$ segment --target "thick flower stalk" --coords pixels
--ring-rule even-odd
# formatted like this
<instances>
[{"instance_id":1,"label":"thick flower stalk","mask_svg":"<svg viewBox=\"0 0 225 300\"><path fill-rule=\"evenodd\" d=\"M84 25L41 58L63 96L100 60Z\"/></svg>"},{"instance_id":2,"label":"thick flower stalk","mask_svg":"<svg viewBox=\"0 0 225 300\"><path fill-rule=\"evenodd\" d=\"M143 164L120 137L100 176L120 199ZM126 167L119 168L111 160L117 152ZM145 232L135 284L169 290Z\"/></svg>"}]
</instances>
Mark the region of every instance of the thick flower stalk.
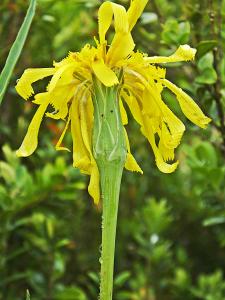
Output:
<instances>
[{"instance_id":1,"label":"thick flower stalk","mask_svg":"<svg viewBox=\"0 0 225 300\"><path fill-rule=\"evenodd\" d=\"M132 154L125 127L128 123L126 109L128 108L136 121L140 126L140 130L149 142L153 151L157 167L164 173L171 173L177 168L178 162L168 163L175 158L174 152L180 143L185 130L185 126L163 101L162 91L168 88L176 97L182 111L188 119L201 128L205 128L210 121L203 113L196 103L182 90L166 79L166 69L159 66L166 63L194 60L196 50L187 45L182 45L170 57L149 57L145 54L138 52L134 52L135 45L131 34L132 30L149 0L133 0L127 12L123 6L107 1L102 4L99 10L99 39L95 39L96 46L87 45L79 52L70 52L68 57L59 62L55 62L51 68L33 69L26 70L16 85L17 92L26 100L34 94L33 83L46 77L52 76L46 91L35 95L33 101L38 107L29 127L22 144L17 152L17 156L29 156L34 152L38 144L38 134L41 123L44 116L54 119L61 119L65 121L65 127L56 146L56 150L70 150L61 146L64 137L67 131L71 131L73 143L73 165L83 173L90 175L89 192L97 205L102 198L103 208L103 231L101 283L100 300L112 300L112 284L117 212L120 186L123 169L143 173ZM114 19L115 34L110 46L107 40L106 35ZM49 106L53 107L54 111L46 112Z\"/></svg>"}]
</instances>

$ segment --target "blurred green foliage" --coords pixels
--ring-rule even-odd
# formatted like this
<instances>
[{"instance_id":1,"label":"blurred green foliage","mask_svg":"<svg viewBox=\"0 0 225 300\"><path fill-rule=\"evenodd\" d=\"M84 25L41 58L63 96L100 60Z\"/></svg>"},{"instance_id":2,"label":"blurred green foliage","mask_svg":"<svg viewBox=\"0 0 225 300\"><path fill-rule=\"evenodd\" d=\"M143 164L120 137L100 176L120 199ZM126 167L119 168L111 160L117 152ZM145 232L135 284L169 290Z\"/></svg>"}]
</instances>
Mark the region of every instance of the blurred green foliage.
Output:
<instances>
[{"instance_id":1,"label":"blurred green foliage","mask_svg":"<svg viewBox=\"0 0 225 300\"><path fill-rule=\"evenodd\" d=\"M177 155L180 161L179 169L172 175L161 174L155 165L153 156L136 125L131 120L128 129L134 154L144 170L144 176L125 172L121 192L115 268L115 300L225 300L225 167L224 163L225 141L224 109L225 103L225 61L224 57L225 33L225 0L184 1L151 0L134 33L135 40L138 48L151 55L167 55L173 52L179 44L189 43L198 49L196 61L192 63L168 66L168 77L189 93L214 121L204 132L183 119L188 129ZM68 51L78 51L86 42L91 43L97 34L97 10L102 0L39 0L36 15L26 44L1 110L0 133L1 152L0 157L0 299L9 300L96 300L98 292L101 227L101 208L93 205L86 191L87 178L73 168L71 154L66 152L55 152L54 147L55 140L60 134L62 127L49 120L44 122L40 135L40 147L32 157L18 160L14 151L20 144L33 113L33 106L22 101L15 92L14 85L25 68L51 66L53 59L58 60L67 55ZM0 4L0 70L4 65L5 60L26 12L28 0L2 0ZM169 92L165 96L169 105L181 116L179 107ZM128 0L114 1L128 6ZM69 135L66 142L71 143Z\"/></svg>"}]
</instances>

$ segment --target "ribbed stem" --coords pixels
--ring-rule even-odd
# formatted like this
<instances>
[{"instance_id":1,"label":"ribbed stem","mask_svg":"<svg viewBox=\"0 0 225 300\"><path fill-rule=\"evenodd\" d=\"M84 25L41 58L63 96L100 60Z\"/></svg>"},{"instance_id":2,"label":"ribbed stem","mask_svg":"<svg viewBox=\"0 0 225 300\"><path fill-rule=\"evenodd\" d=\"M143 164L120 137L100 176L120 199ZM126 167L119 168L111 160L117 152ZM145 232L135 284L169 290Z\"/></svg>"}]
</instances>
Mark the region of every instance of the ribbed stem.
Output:
<instances>
[{"instance_id":1,"label":"ribbed stem","mask_svg":"<svg viewBox=\"0 0 225 300\"><path fill-rule=\"evenodd\" d=\"M100 296L100 300L112 300L113 284L114 258L117 221L119 198L121 180L123 169L123 164L114 166L111 162L100 169L103 207L102 235L102 245L101 268L101 275Z\"/></svg>"},{"instance_id":2,"label":"ribbed stem","mask_svg":"<svg viewBox=\"0 0 225 300\"><path fill-rule=\"evenodd\" d=\"M95 78L94 81L94 94L93 98L94 108L93 148L93 152L99 169L101 185L101 197L103 208L102 239L101 273L100 296L100 300L112 300L113 286L114 258L117 221L120 187L122 175L126 157L126 145L123 126L121 119L120 113L117 87L112 87L108 88L104 86Z\"/></svg>"}]
</instances>

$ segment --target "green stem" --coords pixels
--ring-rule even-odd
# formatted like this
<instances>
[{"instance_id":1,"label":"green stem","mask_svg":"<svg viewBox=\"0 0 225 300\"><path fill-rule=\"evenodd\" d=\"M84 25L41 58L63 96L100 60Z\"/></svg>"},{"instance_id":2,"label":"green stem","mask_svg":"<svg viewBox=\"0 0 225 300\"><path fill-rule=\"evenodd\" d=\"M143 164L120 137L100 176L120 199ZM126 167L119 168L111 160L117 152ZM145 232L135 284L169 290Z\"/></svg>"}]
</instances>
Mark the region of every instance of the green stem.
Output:
<instances>
[{"instance_id":1,"label":"green stem","mask_svg":"<svg viewBox=\"0 0 225 300\"><path fill-rule=\"evenodd\" d=\"M121 119L118 95L118 87L112 87L108 88L104 86L94 77L94 94L93 98L94 106L94 117L93 140L93 151L98 167L100 175L103 210L102 239L101 273L100 300L112 300L114 262L115 244L119 196L122 175L126 157L126 145L123 125Z\"/></svg>"},{"instance_id":2,"label":"green stem","mask_svg":"<svg viewBox=\"0 0 225 300\"><path fill-rule=\"evenodd\" d=\"M101 268L101 277L100 296L100 300L112 300L113 282L114 258L117 221L119 198L121 180L123 169L123 164L116 166L109 163L100 169L103 209L102 236L102 245Z\"/></svg>"}]
</instances>

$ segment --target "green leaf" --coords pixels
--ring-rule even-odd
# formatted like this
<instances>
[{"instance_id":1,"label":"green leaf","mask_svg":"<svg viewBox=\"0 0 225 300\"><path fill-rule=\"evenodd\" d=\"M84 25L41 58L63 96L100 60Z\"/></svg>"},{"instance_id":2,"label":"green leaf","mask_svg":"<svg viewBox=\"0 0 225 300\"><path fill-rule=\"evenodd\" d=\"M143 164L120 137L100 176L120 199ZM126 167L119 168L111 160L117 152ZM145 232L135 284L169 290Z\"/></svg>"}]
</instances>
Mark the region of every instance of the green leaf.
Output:
<instances>
[{"instance_id":1,"label":"green leaf","mask_svg":"<svg viewBox=\"0 0 225 300\"><path fill-rule=\"evenodd\" d=\"M225 216L218 216L216 217L212 217L205 220L204 219L203 226L212 226L216 225L223 224L225 223Z\"/></svg>"},{"instance_id":2,"label":"green leaf","mask_svg":"<svg viewBox=\"0 0 225 300\"><path fill-rule=\"evenodd\" d=\"M197 65L199 70L202 71L203 71L208 68L212 68L213 66L214 58L212 52L210 52L206 54L199 60L198 65Z\"/></svg>"},{"instance_id":3,"label":"green leaf","mask_svg":"<svg viewBox=\"0 0 225 300\"><path fill-rule=\"evenodd\" d=\"M199 59L205 55L207 53L215 48L218 44L219 43L215 40L205 40L207 41L202 41L198 44L197 49L197 56L196 54L197 59Z\"/></svg>"},{"instance_id":4,"label":"green leaf","mask_svg":"<svg viewBox=\"0 0 225 300\"><path fill-rule=\"evenodd\" d=\"M12 73L17 62L19 58L26 40L35 12L36 4L36 0L31 0L30 3L26 16L22 25L19 31L15 41L10 51L4 67L0 75L0 105L2 101L11 77Z\"/></svg>"},{"instance_id":5,"label":"green leaf","mask_svg":"<svg viewBox=\"0 0 225 300\"><path fill-rule=\"evenodd\" d=\"M127 281L131 276L130 272L126 271L124 272L123 272L116 277L114 281L114 285L118 288L118 287L122 287Z\"/></svg>"},{"instance_id":6,"label":"green leaf","mask_svg":"<svg viewBox=\"0 0 225 300\"><path fill-rule=\"evenodd\" d=\"M5 159L12 167L16 168L16 167L18 164L19 160L17 156L16 155L15 151L12 150L8 144L4 144L6 145L3 145L2 150L4 154L5 158Z\"/></svg>"},{"instance_id":7,"label":"green leaf","mask_svg":"<svg viewBox=\"0 0 225 300\"><path fill-rule=\"evenodd\" d=\"M199 145L198 144L194 150L198 160L205 166L207 166L211 168L216 168L218 165L218 156L215 147L209 142L201 142Z\"/></svg>"},{"instance_id":8,"label":"green leaf","mask_svg":"<svg viewBox=\"0 0 225 300\"><path fill-rule=\"evenodd\" d=\"M213 66L214 57L213 56L212 52L209 52L206 54L199 60L198 65L197 64L200 74L196 79L196 82L200 84L214 84L217 80L217 74Z\"/></svg>"},{"instance_id":9,"label":"green leaf","mask_svg":"<svg viewBox=\"0 0 225 300\"><path fill-rule=\"evenodd\" d=\"M11 183L15 180L16 176L15 171L10 165L3 161L0 161L0 178L3 178L6 182Z\"/></svg>"},{"instance_id":10,"label":"green leaf","mask_svg":"<svg viewBox=\"0 0 225 300\"><path fill-rule=\"evenodd\" d=\"M217 80L217 74L215 70L210 68L208 68L203 71L202 75L201 75L196 78L196 82L202 84L210 84L208 85L214 84Z\"/></svg>"},{"instance_id":11,"label":"green leaf","mask_svg":"<svg viewBox=\"0 0 225 300\"><path fill-rule=\"evenodd\" d=\"M134 299L134 294L132 292L126 291L120 291L122 292L117 292L116 295L116 299L121 300L125 300L136 299L135 297Z\"/></svg>"},{"instance_id":12,"label":"green leaf","mask_svg":"<svg viewBox=\"0 0 225 300\"><path fill-rule=\"evenodd\" d=\"M89 272L88 275L88 276L92 281L98 285L100 281L100 279L98 275L99 274L97 274L93 272Z\"/></svg>"},{"instance_id":13,"label":"green leaf","mask_svg":"<svg viewBox=\"0 0 225 300\"><path fill-rule=\"evenodd\" d=\"M224 178L225 171L224 168L218 168L220 167L212 169L208 172L208 178L213 187L217 190L218 190L218 189L223 182Z\"/></svg>"},{"instance_id":14,"label":"green leaf","mask_svg":"<svg viewBox=\"0 0 225 300\"><path fill-rule=\"evenodd\" d=\"M143 208L142 215L142 221L146 223L145 224L146 230L148 227L148 229L152 236L153 234L158 235L164 232L170 224L172 222L172 218L170 215L170 210L168 206L167 201L163 199L159 201L155 201L157 200L151 197Z\"/></svg>"},{"instance_id":15,"label":"green leaf","mask_svg":"<svg viewBox=\"0 0 225 300\"><path fill-rule=\"evenodd\" d=\"M26 300L30 300L31 299L30 296L29 290L26 290Z\"/></svg>"},{"instance_id":16,"label":"green leaf","mask_svg":"<svg viewBox=\"0 0 225 300\"><path fill-rule=\"evenodd\" d=\"M64 239L60 240L58 243L57 241L56 248L61 248L66 246L70 244L72 242L68 239Z\"/></svg>"},{"instance_id":17,"label":"green leaf","mask_svg":"<svg viewBox=\"0 0 225 300\"><path fill-rule=\"evenodd\" d=\"M186 21L187 22L183 22L177 23L179 22L175 19L171 18L165 22L164 27L162 34L162 38L165 43L169 45L173 44L177 46L178 46L181 44L183 44L188 43L190 35L190 23Z\"/></svg>"},{"instance_id":18,"label":"green leaf","mask_svg":"<svg viewBox=\"0 0 225 300\"><path fill-rule=\"evenodd\" d=\"M57 300L66 300L64 299L71 300L87 300L86 296L83 291L79 288L74 286L67 286L69 287L64 287L62 291L57 291L54 296L54 299Z\"/></svg>"}]
</instances>

